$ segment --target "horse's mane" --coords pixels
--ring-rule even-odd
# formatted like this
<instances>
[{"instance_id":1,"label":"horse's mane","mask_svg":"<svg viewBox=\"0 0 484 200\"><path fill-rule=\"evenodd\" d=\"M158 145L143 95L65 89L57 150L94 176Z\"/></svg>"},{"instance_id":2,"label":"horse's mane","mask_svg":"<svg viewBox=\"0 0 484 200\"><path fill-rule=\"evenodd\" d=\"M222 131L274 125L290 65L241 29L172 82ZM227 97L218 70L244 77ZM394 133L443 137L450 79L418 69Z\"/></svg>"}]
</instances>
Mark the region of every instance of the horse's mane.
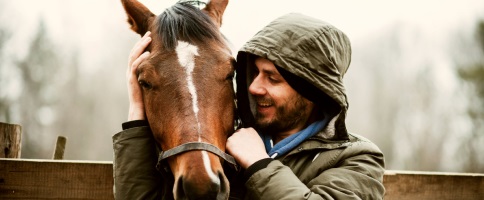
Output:
<instances>
[{"instance_id":1,"label":"horse's mane","mask_svg":"<svg viewBox=\"0 0 484 200\"><path fill-rule=\"evenodd\" d=\"M192 1L180 1L171 7L166 9L165 11L158 16L156 24L158 33L161 37L164 47L168 50L173 50L175 47L178 40L184 40L188 42L201 42L206 39L214 39L220 42L223 42L223 38L219 32L217 27L211 20L209 16L204 13L198 8L193 5L198 5L198 6L204 2Z\"/></svg>"}]
</instances>

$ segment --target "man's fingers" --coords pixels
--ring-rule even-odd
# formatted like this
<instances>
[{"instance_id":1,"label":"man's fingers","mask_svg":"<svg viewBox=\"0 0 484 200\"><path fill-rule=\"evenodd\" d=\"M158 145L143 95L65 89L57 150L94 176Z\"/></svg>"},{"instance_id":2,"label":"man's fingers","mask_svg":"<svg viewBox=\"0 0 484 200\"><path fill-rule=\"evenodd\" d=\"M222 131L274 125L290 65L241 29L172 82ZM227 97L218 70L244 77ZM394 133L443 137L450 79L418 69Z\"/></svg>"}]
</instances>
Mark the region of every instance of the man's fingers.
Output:
<instances>
[{"instance_id":1,"label":"man's fingers","mask_svg":"<svg viewBox=\"0 0 484 200\"><path fill-rule=\"evenodd\" d=\"M131 63L135 61L140 55L144 51L151 41L151 37L149 37L151 33L149 32L147 32L142 38L142 39L137 42L130 53L129 61L130 61L129 65L131 66Z\"/></svg>"},{"instance_id":2,"label":"man's fingers","mask_svg":"<svg viewBox=\"0 0 484 200\"><path fill-rule=\"evenodd\" d=\"M151 41L151 39L149 36L148 38L144 38L140 41L141 43L137 45L135 45L134 49L133 47L133 51L130 55L130 61L134 61L137 57L139 57L146 48Z\"/></svg>"},{"instance_id":3,"label":"man's fingers","mask_svg":"<svg viewBox=\"0 0 484 200\"><path fill-rule=\"evenodd\" d=\"M137 58L136 59L132 64L131 67L131 71L130 69L132 75L136 74L136 71L140 63L142 62L149 56L150 52L146 51Z\"/></svg>"},{"instance_id":4,"label":"man's fingers","mask_svg":"<svg viewBox=\"0 0 484 200\"><path fill-rule=\"evenodd\" d=\"M145 39L149 37L150 37L151 33L149 30L148 32L146 32L144 36L139 40L135 43L134 47L138 47L138 46L142 45L142 44L144 40ZM136 48L133 48L130 52L130 54L134 54L132 53L135 52Z\"/></svg>"}]
</instances>

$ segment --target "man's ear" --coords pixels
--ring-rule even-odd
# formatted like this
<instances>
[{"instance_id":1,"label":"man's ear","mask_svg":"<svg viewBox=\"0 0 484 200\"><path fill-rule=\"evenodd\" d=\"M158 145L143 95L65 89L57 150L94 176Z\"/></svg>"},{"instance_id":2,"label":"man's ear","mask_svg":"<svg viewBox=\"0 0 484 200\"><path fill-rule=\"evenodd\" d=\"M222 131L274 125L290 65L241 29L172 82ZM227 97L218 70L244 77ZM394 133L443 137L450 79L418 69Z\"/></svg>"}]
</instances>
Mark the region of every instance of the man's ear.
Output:
<instances>
[{"instance_id":1,"label":"man's ear","mask_svg":"<svg viewBox=\"0 0 484 200\"><path fill-rule=\"evenodd\" d=\"M150 10L141 3L136 0L121 0L121 1L126 12L128 17L128 22L131 26L131 29L136 32L142 36L147 32L152 21L154 20L155 16Z\"/></svg>"},{"instance_id":2,"label":"man's ear","mask_svg":"<svg viewBox=\"0 0 484 200\"><path fill-rule=\"evenodd\" d=\"M209 0L205 8L202 9L202 11L209 15L213 22L219 27L221 27L222 23L222 17L226 8L227 4L228 4L228 0Z\"/></svg>"}]
</instances>

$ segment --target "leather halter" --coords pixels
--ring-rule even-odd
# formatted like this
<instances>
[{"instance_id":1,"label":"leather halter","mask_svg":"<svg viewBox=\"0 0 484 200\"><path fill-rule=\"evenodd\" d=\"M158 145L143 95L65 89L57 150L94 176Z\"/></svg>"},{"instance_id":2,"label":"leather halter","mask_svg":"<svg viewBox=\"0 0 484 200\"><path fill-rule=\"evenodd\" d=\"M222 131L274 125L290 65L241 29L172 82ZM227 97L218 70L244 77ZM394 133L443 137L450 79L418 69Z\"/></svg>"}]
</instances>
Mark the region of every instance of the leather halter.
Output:
<instances>
[{"instance_id":1,"label":"leather halter","mask_svg":"<svg viewBox=\"0 0 484 200\"><path fill-rule=\"evenodd\" d=\"M211 144L202 142L190 142L178 146L173 148L166 151L161 151L159 155L158 160L157 169L161 168L162 161L172 156L189 151L198 150L203 150L208 151L215 154L233 166L238 170L238 166L234 158L230 155L224 152L215 146Z\"/></svg>"}]
</instances>

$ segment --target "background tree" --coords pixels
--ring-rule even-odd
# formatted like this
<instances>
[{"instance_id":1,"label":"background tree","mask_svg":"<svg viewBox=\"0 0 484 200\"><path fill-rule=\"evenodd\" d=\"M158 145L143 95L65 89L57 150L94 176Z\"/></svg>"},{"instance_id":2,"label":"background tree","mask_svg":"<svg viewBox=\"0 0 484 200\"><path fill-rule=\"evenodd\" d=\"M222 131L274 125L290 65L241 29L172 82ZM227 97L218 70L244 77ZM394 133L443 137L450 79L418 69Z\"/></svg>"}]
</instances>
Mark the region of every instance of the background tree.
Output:
<instances>
[{"instance_id":1,"label":"background tree","mask_svg":"<svg viewBox=\"0 0 484 200\"><path fill-rule=\"evenodd\" d=\"M0 121L10 121L10 114L9 107L10 109L10 104L7 98L7 92L6 88L7 84L7 76L8 72L6 66L5 68L6 62L6 57L4 50L6 42L8 39L10 34L6 28L2 27L0 27L0 85L4 85L4 89L0 91Z\"/></svg>"},{"instance_id":2,"label":"background tree","mask_svg":"<svg viewBox=\"0 0 484 200\"><path fill-rule=\"evenodd\" d=\"M21 82L21 92L19 97L15 102L17 111L20 115L20 121L27 122L22 124L23 128L23 141L22 154L33 156L40 155L44 155L44 152L49 151L55 141L55 135L48 134L51 130L51 126L55 119L57 114L54 106L58 101L59 97L57 92L59 84L56 83L63 77L59 73L62 66L62 61L56 51L60 50L51 40L48 35L44 21L41 19L26 56L15 63L20 72Z\"/></svg>"},{"instance_id":3,"label":"background tree","mask_svg":"<svg viewBox=\"0 0 484 200\"><path fill-rule=\"evenodd\" d=\"M431 40L432 35L425 34L420 28L411 24L397 23L389 26L384 30L366 38L363 42L354 43L354 50L351 68L346 78L350 100L349 115L357 116L350 119L349 125L357 124L360 128L354 130L375 142L384 151L387 169L438 171L456 170L446 159L453 156L453 152L445 150L450 146L458 145L452 136L459 135L454 128L458 126L453 120L457 109L454 103L462 100L454 98L454 88L447 88L443 83L458 80L452 73L452 66L442 65L452 60L444 56L435 55L439 46L438 40ZM442 79L440 74L448 70L452 76Z\"/></svg>"},{"instance_id":4,"label":"background tree","mask_svg":"<svg viewBox=\"0 0 484 200\"><path fill-rule=\"evenodd\" d=\"M4 89L0 89L0 122L3 121L3 122L10 121L10 100L7 88L8 88L9 84L8 79L12 77L8 75L10 73L7 67L6 68L7 62L7 57L8 59L7 53L5 50L7 42L11 34L7 27L0 23L0 86ZM0 12L4 11L4 2L0 2Z\"/></svg>"},{"instance_id":5,"label":"background tree","mask_svg":"<svg viewBox=\"0 0 484 200\"><path fill-rule=\"evenodd\" d=\"M469 53L471 56L469 64L460 64L457 69L457 73L462 80L468 95L468 104L467 113L471 126L470 133L467 137L463 138L463 142L461 146L461 154L466 156L462 156L459 158L464 159L465 166L464 164L465 171L484 173L484 161L482 158L484 139L484 21L482 20L477 23L475 34L475 44L477 44L476 53Z\"/></svg>"}]
</instances>

